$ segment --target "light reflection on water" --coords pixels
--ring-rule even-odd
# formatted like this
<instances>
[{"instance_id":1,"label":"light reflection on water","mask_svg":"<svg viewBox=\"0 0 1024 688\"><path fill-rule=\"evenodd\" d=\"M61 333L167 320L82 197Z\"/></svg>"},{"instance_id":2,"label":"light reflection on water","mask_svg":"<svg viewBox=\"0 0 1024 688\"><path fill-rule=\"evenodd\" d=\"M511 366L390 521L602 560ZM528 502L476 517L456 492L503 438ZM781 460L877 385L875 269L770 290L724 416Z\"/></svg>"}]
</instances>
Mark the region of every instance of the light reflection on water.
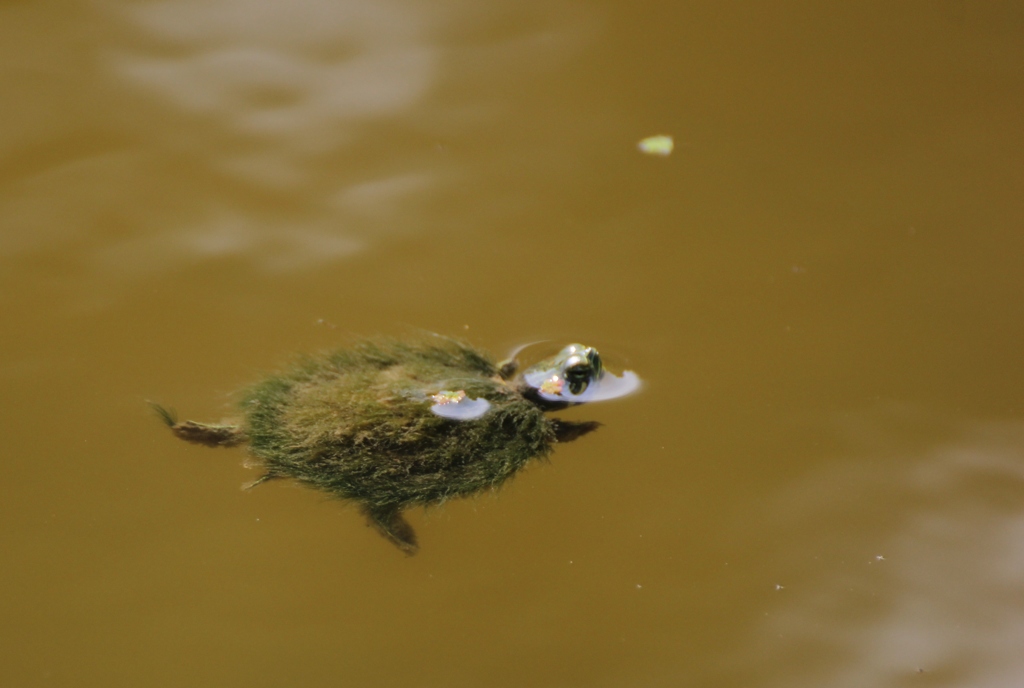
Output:
<instances>
[{"instance_id":1,"label":"light reflection on water","mask_svg":"<svg viewBox=\"0 0 1024 688\"><path fill-rule=\"evenodd\" d=\"M907 410L860 415L856 432L868 453L848 458L787 489L774 504L775 526L788 533L777 564L780 580L776 599L756 630L755 675L773 677L762 685L856 687L871 686L928 685L968 685L989 688L1017 685L1024 674L1024 622L1021 591L1024 577L1024 510L1019 495L1024 494L1024 426L1019 422L955 423L943 430L931 423L930 433L948 437L932 447L907 448L906 433L892 427Z\"/></svg>"},{"instance_id":2,"label":"light reflection on water","mask_svg":"<svg viewBox=\"0 0 1024 688\"><path fill-rule=\"evenodd\" d=\"M161 2L128 6L125 14L150 33L157 47L167 42L177 50L171 58L147 51L120 51L110 54L110 68L132 85L155 94L171 107L196 120L214 123L217 150L210 151L211 162L234 176L273 187L287 187L310 182L310 161L351 144L360 125L400 115L420 102L437 80L439 53L427 30L425 19L415 6L390 0L378 3L310 1L257 3L217 0L191 3Z\"/></svg>"},{"instance_id":3,"label":"light reflection on water","mask_svg":"<svg viewBox=\"0 0 1024 688\"><path fill-rule=\"evenodd\" d=\"M291 271L334 262L363 249L371 233L383 231L397 208L434 186L437 172L393 170L375 178L351 169L359 164L350 150L367 124L393 121L421 103L437 80L439 56L421 12L404 3L325 2L321 1L252 3L220 0L190 3L158 2L118 7L129 20L149 34L148 46L108 51L106 62L112 74L132 87L155 97L179 116L178 127L165 134L163 144L172 150L185 145L209 175L234 181L255 192L262 188L288 198L297 195L302 206L269 219L240 202L224 208L220 201L198 199L200 217L184 226L173 226L153 236L140 237L105 248L99 258L106 267L145 261L147 272L174 255L199 259L248 256L257 266L274 271ZM345 174L337 171L349 159ZM325 159L339 162L324 167Z\"/></svg>"},{"instance_id":4,"label":"light reflection on water","mask_svg":"<svg viewBox=\"0 0 1024 688\"><path fill-rule=\"evenodd\" d=\"M574 25L551 27L543 19L558 8L526 8L519 14L536 19L516 29L508 40L473 45L473 13L397 1L363 2L215 0L211 2L98 3L99 41L73 68L80 70L73 107L109 99L114 108L85 113L40 133L47 143L25 145L25 137L12 133L8 142L24 160L0 204L4 224L16 231L0 232L0 260L51 253L73 245L92 276L111 281L142 279L237 257L258 270L281 273L337 263L397 235L444 231L445 225L421 210L474 173L452 163L442 141L453 126L461 132L483 125L493 106L477 88L502 70L507 78L554 65L537 57L556 58L572 49ZM438 89L469 92L466 98L438 100ZM453 48L451 37L466 35L466 44ZM32 118L32 100L18 103Z\"/></svg>"}]
</instances>

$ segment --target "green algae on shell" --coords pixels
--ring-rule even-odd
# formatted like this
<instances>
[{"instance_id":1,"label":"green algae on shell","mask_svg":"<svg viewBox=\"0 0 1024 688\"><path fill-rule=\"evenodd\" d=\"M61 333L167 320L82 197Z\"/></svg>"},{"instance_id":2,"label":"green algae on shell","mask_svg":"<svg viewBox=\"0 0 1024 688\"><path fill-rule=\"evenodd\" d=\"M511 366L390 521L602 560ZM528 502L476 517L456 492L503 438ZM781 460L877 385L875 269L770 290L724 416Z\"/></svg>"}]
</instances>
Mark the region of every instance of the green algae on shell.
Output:
<instances>
[{"instance_id":1,"label":"green algae on shell","mask_svg":"<svg viewBox=\"0 0 1024 688\"><path fill-rule=\"evenodd\" d=\"M558 441L570 441L597 428L598 423L565 421L547 417L544 411L568 405L560 398L546 398L516 374L515 360L497 364L488 355L461 341L436 336L417 340L375 339L323 355L308 356L289 369L267 377L244 391L240 407L242 421L233 425L207 425L190 421L180 422L158 406L164 421L180 439L210 446L231 446L247 442L255 464L266 472L254 485L275 478L290 478L359 504L371 524L401 549L411 554L418 548L415 535L400 513L409 506L434 504L499 486L533 459L547 456ZM599 366L592 372L595 388L603 372ZM579 366L571 371L580 379Z\"/></svg>"}]
</instances>

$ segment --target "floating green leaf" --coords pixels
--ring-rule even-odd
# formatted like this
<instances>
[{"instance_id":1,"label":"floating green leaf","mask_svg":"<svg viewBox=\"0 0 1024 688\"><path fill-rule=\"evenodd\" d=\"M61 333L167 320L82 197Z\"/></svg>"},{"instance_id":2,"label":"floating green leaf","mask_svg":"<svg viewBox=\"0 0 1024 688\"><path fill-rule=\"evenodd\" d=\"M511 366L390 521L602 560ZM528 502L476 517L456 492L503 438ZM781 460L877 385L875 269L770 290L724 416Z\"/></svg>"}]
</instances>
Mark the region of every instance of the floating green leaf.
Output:
<instances>
[{"instance_id":1,"label":"floating green leaf","mask_svg":"<svg viewBox=\"0 0 1024 688\"><path fill-rule=\"evenodd\" d=\"M672 136L668 135L656 135L641 140L638 144L638 149L645 154L665 157L671 154L674 148L674 141Z\"/></svg>"}]
</instances>

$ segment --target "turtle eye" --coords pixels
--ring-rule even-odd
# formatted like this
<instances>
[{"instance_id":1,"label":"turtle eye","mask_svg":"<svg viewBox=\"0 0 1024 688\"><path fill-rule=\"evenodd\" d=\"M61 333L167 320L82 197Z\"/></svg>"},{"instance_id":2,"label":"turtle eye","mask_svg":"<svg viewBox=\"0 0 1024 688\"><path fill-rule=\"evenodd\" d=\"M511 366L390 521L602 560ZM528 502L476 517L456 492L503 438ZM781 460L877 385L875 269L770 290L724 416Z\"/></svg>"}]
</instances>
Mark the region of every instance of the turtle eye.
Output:
<instances>
[{"instance_id":1,"label":"turtle eye","mask_svg":"<svg viewBox=\"0 0 1024 688\"><path fill-rule=\"evenodd\" d=\"M593 369L589 361L585 361L566 368L564 373L564 377L569 387L570 392L574 395L579 395L588 387L593 375Z\"/></svg>"}]
</instances>

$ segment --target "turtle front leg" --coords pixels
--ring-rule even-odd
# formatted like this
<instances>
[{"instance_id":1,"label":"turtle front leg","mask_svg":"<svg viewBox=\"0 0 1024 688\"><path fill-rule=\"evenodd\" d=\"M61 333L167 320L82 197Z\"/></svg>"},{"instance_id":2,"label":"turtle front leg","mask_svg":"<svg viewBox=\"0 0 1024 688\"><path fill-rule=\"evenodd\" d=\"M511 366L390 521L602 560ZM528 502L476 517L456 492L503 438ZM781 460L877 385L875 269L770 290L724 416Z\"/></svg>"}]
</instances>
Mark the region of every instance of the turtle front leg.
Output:
<instances>
[{"instance_id":1,"label":"turtle front leg","mask_svg":"<svg viewBox=\"0 0 1024 688\"><path fill-rule=\"evenodd\" d=\"M503 361L498 364L498 375L502 380L507 381L511 380L515 375L519 368L519 363L513 354L512 357Z\"/></svg>"},{"instance_id":2,"label":"turtle front leg","mask_svg":"<svg viewBox=\"0 0 1024 688\"><path fill-rule=\"evenodd\" d=\"M557 419L551 419L554 425L555 435L558 442L570 442L599 428L601 423L594 421L569 421Z\"/></svg>"},{"instance_id":3,"label":"turtle front leg","mask_svg":"<svg viewBox=\"0 0 1024 688\"><path fill-rule=\"evenodd\" d=\"M171 430L175 436L186 441L211 447L227 447L236 446L245 442L248 438L238 425L225 425L203 424L192 421L179 422L173 411L155 404L151 404L154 410L161 419Z\"/></svg>"},{"instance_id":4,"label":"turtle front leg","mask_svg":"<svg viewBox=\"0 0 1024 688\"><path fill-rule=\"evenodd\" d=\"M363 504L362 511L367 518L368 524L374 527L387 539L408 555L414 555L418 550L418 543L414 530L404 518L401 512L401 508L395 505L373 506Z\"/></svg>"}]
</instances>

